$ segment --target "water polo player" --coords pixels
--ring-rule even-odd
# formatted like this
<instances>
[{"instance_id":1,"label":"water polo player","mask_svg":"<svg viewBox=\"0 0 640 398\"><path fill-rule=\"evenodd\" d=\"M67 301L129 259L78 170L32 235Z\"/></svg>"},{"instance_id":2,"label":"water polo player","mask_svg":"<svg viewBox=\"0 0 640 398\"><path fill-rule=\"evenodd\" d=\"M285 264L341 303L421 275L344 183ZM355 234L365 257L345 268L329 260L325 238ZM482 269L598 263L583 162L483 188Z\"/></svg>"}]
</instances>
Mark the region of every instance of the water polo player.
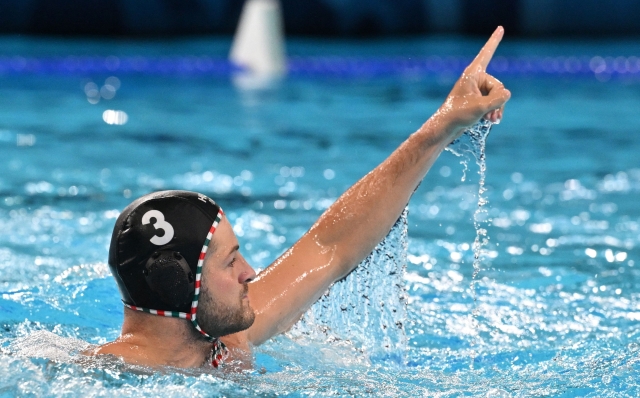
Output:
<instances>
[{"instance_id":1,"label":"water polo player","mask_svg":"<svg viewBox=\"0 0 640 398\"><path fill-rule=\"evenodd\" d=\"M109 265L120 290L125 305L122 332L119 338L96 349L93 354L114 354L129 363L151 366L199 367L203 365L216 367L232 360L247 361L251 356L251 347L289 329L312 304L335 282L353 270L385 236L401 213L415 189L445 147L482 117L494 122L502 118L503 108L511 94L498 80L486 73L486 68L503 35L502 27L496 30L475 59L465 70L438 111L383 162L344 193L294 245L257 276L242 256L231 225L218 205L205 195L184 191L166 191L149 194L135 201L124 210L116 222L109 253Z\"/></svg>"}]
</instances>

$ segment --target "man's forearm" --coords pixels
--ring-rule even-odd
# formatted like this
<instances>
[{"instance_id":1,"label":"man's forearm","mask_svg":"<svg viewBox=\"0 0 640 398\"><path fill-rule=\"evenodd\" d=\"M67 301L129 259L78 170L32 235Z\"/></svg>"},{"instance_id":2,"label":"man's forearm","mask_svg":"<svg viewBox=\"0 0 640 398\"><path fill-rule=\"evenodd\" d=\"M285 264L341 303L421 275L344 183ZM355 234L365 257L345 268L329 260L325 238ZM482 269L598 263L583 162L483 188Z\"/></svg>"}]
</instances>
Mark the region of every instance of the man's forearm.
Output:
<instances>
[{"instance_id":1,"label":"man's forearm","mask_svg":"<svg viewBox=\"0 0 640 398\"><path fill-rule=\"evenodd\" d=\"M260 344L268 338L289 328L332 283L348 274L375 246L388 232L403 210L414 190L449 141L450 133L436 114L396 149L386 160L356 183L331 205L309 231L290 249L259 275L250 285L251 302L255 303L256 321L248 333L248 340L255 344Z\"/></svg>"},{"instance_id":2,"label":"man's forearm","mask_svg":"<svg viewBox=\"0 0 640 398\"><path fill-rule=\"evenodd\" d=\"M343 277L368 254L389 230L408 201L412 193L444 148L466 128L474 124L483 116L493 122L502 117L503 107L510 97L510 93L497 79L486 73L486 69L503 35L503 29L499 26L473 61L465 70L440 108L417 132L412 135L381 164L355 184L332 205L311 229L307 238L311 238L319 245L332 250L335 254L336 277Z\"/></svg>"},{"instance_id":3,"label":"man's forearm","mask_svg":"<svg viewBox=\"0 0 640 398\"><path fill-rule=\"evenodd\" d=\"M259 344L275 334L288 329L320 296L334 282L347 274L363 259L388 232L402 211L417 186L445 147L460 134L463 129L474 124L483 116L493 122L502 117L503 106L511 95L498 80L486 73L486 67L502 38L503 30L498 28L455 85L442 106L421 128L398 147L385 161L360 180L346 192L328 209L305 235L266 269L250 284L249 295L256 313L254 325L247 331L247 339L254 344Z\"/></svg>"},{"instance_id":4,"label":"man's forearm","mask_svg":"<svg viewBox=\"0 0 640 398\"><path fill-rule=\"evenodd\" d=\"M445 147L449 144L455 135L453 126L437 113L403 143L382 163L361 179L348 190L325 212L311 229L308 236L322 246L335 248L337 278L342 277L349 273L375 246L389 231L405 207L414 191Z\"/></svg>"}]
</instances>

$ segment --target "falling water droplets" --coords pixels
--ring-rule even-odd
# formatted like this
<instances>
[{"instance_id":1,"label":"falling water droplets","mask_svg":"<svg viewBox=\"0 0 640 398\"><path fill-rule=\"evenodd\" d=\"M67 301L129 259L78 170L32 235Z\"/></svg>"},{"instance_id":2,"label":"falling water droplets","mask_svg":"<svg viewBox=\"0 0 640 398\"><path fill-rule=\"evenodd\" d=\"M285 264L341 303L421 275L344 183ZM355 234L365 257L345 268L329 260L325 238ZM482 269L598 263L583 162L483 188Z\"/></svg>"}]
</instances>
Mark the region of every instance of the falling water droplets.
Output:
<instances>
[{"instance_id":1,"label":"falling water droplets","mask_svg":"<svg viewBox=\"0 0 640 398\"><path fill-rule=\"evenodd\" d=\"M487 234L487 230L483 227L486 223L486 211L485 207L488 201L485 195L487 190L485 186L486 165L485 156L485 144L493 123L489 121L482 119L478 123L466 130L462 136L447 147L447 150L458 156L463 156L462 163L467 170L468 156L469 153L473 155L479 167L479 174L480 176L478 194L478 204L474 214L474 226L476 230L476 238L473 245L474 255L474 280L480 270L480 267L483 256L482 248L488 243ZM474 301L475 299L475 290L474 292Z\"/></svg>"},{"instance_id":2,"label":"falling water droplets","mask_svg":"<svg viewBox=\"0 0 640 398\"><path fill-rule=\"evenodd\" d=\"M489 201L485 195L487 190L485 186L486 165L485 156L485 144L493 123L487 120L482 119L478 123L467 129L461 137L449 145L446 149L455 155L462 157L461 163L464 167L462 181L466 179L466 172L468 169L469 154L473 155L479 167L479 172L478 204L473 216L473 221L476 232L476 236L472 246L474 258L472 280L470 284L471 293L474 303L474 308L471 315L473 328L477 336L479 310L476 304L477 300L475 285L476 285L484 256L483 248L488 244L488 238L485 226L487 222L486 218L487 212L485 207ZM470 367L473 369L475 355L475 351L472 355Z\"/></svg>"},{"instance_id":3,"label":"falling water droplets","mask_svg":"<svg viewBox=\"0 0 640 398\"><path fill-rule=\"evenodd\" d=\"M329 291L318 300L288 334L291 338L298 339L322 341L329 343L336 341L348 342L370 358L381 359L403 363L408 342L404 326L407 322L406 295L404 284L404 277L407 258L408 234L407 209L405 209L389 233L359 265L345 278L334 284Z\"/></svg>"}]
</instances>

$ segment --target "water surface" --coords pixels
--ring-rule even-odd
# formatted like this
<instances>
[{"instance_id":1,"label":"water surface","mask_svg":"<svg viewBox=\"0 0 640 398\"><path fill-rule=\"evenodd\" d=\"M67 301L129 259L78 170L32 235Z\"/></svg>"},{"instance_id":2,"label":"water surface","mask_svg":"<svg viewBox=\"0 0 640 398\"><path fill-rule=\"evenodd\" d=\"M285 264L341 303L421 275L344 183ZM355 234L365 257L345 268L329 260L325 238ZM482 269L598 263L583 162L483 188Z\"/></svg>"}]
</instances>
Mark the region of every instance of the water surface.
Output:
<instances>
[{"instance_id":1,"label":"water surface","mask_svg":"<svg viewBox=\"0 0 640 398\"><path fill-rule=\"evenodd\" d=\"M74 340L56 340L41 331L97 345L118 337L123 309L106 264L111 229L120 210L134 198L156 189L190 189L205 192L220 202L232 222L246 258L256 269L264 268L295 241L342 192L381 161L439 107L455 79L454 71L356 76L352 74L296 74L271 91L247 94L236 91L224 70L209 73L90 70L28 70L16 68L0 73L0 342L2 350L0 391L8 395L193 395L268 396L345 395L398 396L638 396L637 358L640 312L638 257L640 211L636 208L640 184L638 107L640 91L637 73L497 73L513 93L501 124L493 128L486 147L487 246L472 293L474 216L477 207L478 173L472 163L463 182L460 158L444 152L409 203L406 273L400 278L407 303L403 327L390 334L374 328L355 339L330 316L317 324L333 323L334 333L301 336L297 329L256 349L256 366L266 372L227 376L167 374L144 375L109 368L105 370L21 356L20 344L35 336L67 355ZM74 56L163 58L205 56L223 63L228 40L203 40L144 43L3 39L0 43L6 62ZM373 57L471 56L481 43L461 40L414 39L405 41L359 42L291 42L288 51L299 60L329 55L369 60ZM507 43L498 54L505 57L631 57L639 49L633 43ZM338 294L344 302L362 304L355 284ZM392 341L393 350L372 349L384 336Z\"/></svg>"}]
</instances>

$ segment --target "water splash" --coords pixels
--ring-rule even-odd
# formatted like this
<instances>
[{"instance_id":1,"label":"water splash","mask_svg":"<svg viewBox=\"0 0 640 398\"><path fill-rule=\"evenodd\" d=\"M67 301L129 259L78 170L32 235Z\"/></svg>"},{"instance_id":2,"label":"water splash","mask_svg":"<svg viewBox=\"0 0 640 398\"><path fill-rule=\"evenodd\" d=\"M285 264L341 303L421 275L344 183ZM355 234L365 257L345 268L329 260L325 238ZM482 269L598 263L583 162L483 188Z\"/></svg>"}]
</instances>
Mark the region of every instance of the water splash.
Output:
<instances>
[{"instance_id":1,"label":"water splash","mask_svg":"<svg viewBox=\"0 0 640 398\"><path fill-rule=\"evenodd\" d=\"M373 360L382 360L403 363L407 345L405 326L407 318L406 303L406 294L403 278L406 266L407 238L407 209L405 209L385 239L377 245L368 257L359 264L357 268L346 277L333 285L311 308L287 335L295 339L311 339L335 343L346 343Z\"/></svg>"},{"instance_id":2,"label":"water splash","mask_svg":"<svg viewBox=\"0 0 640 398\"><path fill-rule=\"evenodd\" d=\"M9 349L14 355L24 357L45 358L59 362L69 362L81 352L89 348L91 345L81 340L59 336L47 330L37 330L28 335L17 339L11 342Z\"/></svg>"},{"instance_id":3,"label":"water splash","mask_svg":"<svg viewBox=\"0 0 640 398\"><path fill-rule=\"evenodd\" d=\"M487 221L486 217L487 213L485 205L489 202L485 195L486 191L485 185L486 167L485 150L486 140L494 123L483 119L478 123L466 130L462 136L446 148L449 151L458 156L464 157L461 163L464 167L463 173L465 173L468 168L468 153L473 155L479 167L479 172L480 177L478 195L478 204L473 218L476 231L476 237L473 245L474 257L473 267L474 269L473 278L474 282L479 273L483 255L482 249L488 242L487 231L484 227ZM462 180L463 182L467 174L463 174Z\"/></svg>"},{"instance_id":4,"label":"water splash","mask_svg":"<svg viewBox=\"0 0 640 398\"><path fill-rule=\"evenodd\" d=\"M486 168L486 157L485 150L486 140L494 123L485 119L481 119L480 121L465 131L463 135L448 146L446 149L455 155L462 157L463 173L462 181L466 180L466 172L468 169L468 154L472 154L479 167L479 176L478 203L473 216L474 227L476 231L476 236L472 246L474 258L473 263L473 272L470 287L471 292L474 303L474 308L472 312L472 323L474 331L478 330L478 320L479 310L477 304L477 294L475 288L484 258L484 253L483 249L488 243L488 239L486 226L487 220L487 211L485 207L489 200L485 197L486 190L485 186ZM473 368L473 358L470 366Z\"/></svg>"}]
</instances>

